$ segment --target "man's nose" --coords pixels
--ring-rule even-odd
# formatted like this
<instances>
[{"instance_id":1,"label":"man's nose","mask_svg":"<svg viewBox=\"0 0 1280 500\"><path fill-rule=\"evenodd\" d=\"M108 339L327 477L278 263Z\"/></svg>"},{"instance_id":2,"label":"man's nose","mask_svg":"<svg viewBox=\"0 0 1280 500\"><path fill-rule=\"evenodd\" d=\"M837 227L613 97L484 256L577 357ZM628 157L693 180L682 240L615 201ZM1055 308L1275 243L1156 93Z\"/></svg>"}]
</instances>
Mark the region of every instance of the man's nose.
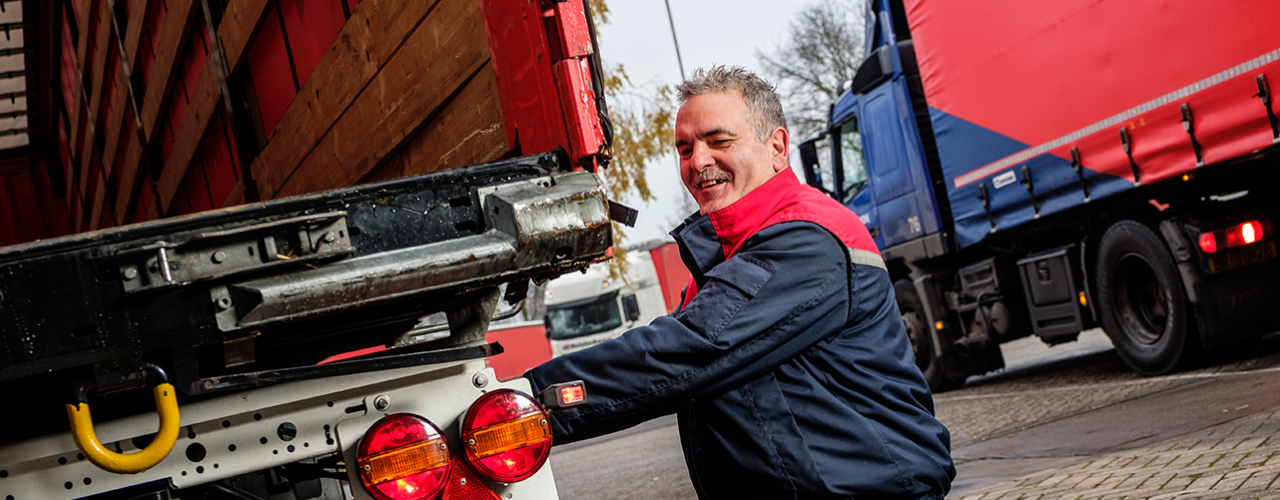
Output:
<instances>
[{"instance_id":1,"label":"man's nose","mask_svg":"<svg viewBox=\"0 0 1280 500\"><path fill-rule=\"evenodd\" d=\"M715 163L710 150L705 144L695 143L692 148L689 159L690 167L695 171L701 171L702 169Z\"/></svg>"}]
</instances>

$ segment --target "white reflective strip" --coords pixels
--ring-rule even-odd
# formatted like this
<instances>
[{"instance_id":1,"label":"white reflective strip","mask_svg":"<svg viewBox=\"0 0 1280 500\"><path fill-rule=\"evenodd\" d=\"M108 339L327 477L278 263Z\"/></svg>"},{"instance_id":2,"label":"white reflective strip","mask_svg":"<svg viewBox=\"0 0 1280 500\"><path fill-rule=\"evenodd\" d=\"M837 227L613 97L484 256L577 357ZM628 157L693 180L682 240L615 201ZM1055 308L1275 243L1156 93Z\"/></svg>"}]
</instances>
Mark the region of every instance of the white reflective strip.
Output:
<instances>
[{"instance_id":1,"label":"white reflective strip","mask_svg":"<svg viewBox=\"0 0 1280 500\"><path fill-rule=\"evenodd\" d=\"M976 170L958 176L953 180L956 189L983 179L1000 171L1081 139L1094 133L1112 128L1140 115L1162 106L1182 100L1191 95L1257 69L1280 59L1280 49L1276 49L1251 60L1165 95L1065 136L1033 148L1029 148Z\"/></svg>"},{"instance_id":2,"label":"white reflective strip","mask_svg":"<svg viewBox=\"0 0 1280 500\"><path fill-rule=\"evenodd\" d=\"M885 263L882 257L877 253L865 250L849 248L848 252L851 263L876 267L888 271Z\"/></svg>"}]
</instances>

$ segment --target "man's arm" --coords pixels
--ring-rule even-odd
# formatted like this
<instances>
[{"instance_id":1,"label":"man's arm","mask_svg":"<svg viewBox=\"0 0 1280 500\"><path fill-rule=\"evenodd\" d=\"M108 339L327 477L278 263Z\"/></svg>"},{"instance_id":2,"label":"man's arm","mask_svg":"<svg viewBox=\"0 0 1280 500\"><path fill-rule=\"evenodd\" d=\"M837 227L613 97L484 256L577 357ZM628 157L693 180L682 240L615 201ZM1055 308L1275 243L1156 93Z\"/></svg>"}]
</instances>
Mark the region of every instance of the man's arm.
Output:
<instances>
[{"instance_id":1,"label":"man's arm","mask_svg":"<svg viewBox=\"0 0 1280 500\"><path fill-rule=\"evenodd\" d=\"M650 325L631 330L616 339L552 360L524 374L537 390L552 384L579 379L586 381L589 403L553 414L557 443L561 444L619 430L676 410L681 404L709 389L726 390L725 382L744 383L777 366L786 359L771 360L769 354L782 347L795 350L789 343L797 334L819 332L821 338L838 332L848 315L848 273L843 245L825 230L810 222L788 222L768 227L749 240L734 256L712 269L703 288L682 311L655 319Z\"/></svg>"}]
</instances>

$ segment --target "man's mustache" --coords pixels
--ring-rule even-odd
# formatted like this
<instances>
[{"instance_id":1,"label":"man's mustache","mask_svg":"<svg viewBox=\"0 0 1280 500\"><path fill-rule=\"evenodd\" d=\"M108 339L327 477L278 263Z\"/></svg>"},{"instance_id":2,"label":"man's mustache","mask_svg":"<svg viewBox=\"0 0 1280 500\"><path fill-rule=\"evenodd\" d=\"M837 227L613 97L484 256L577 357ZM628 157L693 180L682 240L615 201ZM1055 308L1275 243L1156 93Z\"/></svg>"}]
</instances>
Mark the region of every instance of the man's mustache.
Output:
<instances>
[{"instance_id":1,"label":"man's mustache","mask_svg":"<svg viewBox=\"0 0 1280 500\"><path fill-rule=\"evenodd\" d=\"M720 180L727 181L731 179L727 172L714 167L710 167L700 171L698 177L699 182Z\"/></svg>"}]
</instances>

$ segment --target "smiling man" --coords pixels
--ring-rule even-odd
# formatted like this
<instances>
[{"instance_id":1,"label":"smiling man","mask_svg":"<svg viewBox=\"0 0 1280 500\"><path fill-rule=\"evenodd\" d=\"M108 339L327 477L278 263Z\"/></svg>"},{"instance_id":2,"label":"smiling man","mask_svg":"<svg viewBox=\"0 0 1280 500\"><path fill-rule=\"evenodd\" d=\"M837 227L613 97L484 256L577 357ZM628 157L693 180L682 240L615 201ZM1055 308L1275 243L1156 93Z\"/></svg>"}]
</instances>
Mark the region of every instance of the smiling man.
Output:
<instances>
[{"instance_id":1,"label":"smiling man","mask_svg":"<svg viewBox=\"0 0 1280 500\"><path fill-rule=\"evenodd\" d=\"M949 433L933 415L932 397L916 366L884 263L861 221L844 207L798 180L788 166L789 137L779 99L769 84L741 68L717 67L696 73L677 88L682 106L677 116L676 135L682 179L700 208L673 232L692 277L678 311L591 348L558 358L525 373L536 391L556 383L584 379L589 402L551 415L557 445L616 431L664 414L678 413L681 438L691 479L700 498L942 499L956 473L949 452Z\"/></svg>"}]
</instances>

